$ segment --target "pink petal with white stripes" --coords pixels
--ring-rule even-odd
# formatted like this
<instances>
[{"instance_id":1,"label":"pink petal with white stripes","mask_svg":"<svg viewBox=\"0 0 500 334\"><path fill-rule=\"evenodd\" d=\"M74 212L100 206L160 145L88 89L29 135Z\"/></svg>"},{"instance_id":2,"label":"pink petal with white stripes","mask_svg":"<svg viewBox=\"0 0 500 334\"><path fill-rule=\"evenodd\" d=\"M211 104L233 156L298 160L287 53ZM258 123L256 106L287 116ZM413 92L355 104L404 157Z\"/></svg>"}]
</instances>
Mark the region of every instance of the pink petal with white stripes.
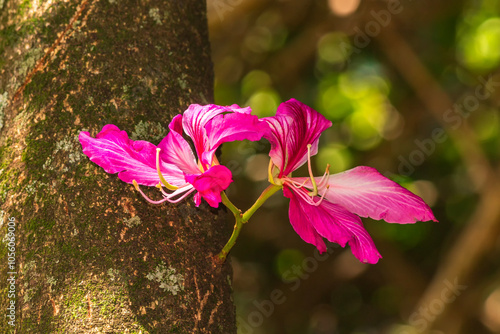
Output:
<instances>
[{"instance_id":1,"label":"pink petal with white stripes","mask_svg":"<svg viewBox=\"0 0 500 334\"><path fill-rule=\"evenodd\" d=\"M369 217L378 220L382 219L389 223L413 223L417 221L436 221L436 220L429 206L419 197L395 182L383 176L375 169L370 167L360 166L340 173L329 176L328 183L330 187L327 192L325 198L332 203L338 204L350 211L362 217ZM301 182L301 178L294 178ZM320 178L315 178L318 183ZM321 195L323 190L319 190Z\"/></svg>"},{"instance_id":2,"label":"pink petal with white stripes","mask_svg":"<svg viewBox=\"0 0 500 334\"><path fill-rule=\"evenodd\" d=\"M290 198L290 220L296 231L305 241L316 245L321 252L325 251L324 244L320 237L323 237L332 242L337 243L343 247L348 243L354 256L363 263L377 263L381 257L374 244L372 239L366 230L365 230L359 217L349 212L342 207L324 200L317 206L309 204L293 192L306 191L303 189L296 189L285 186L283 189L285 196Z\"/></svg>"},{"instance_id":3,"label":"pink petal with white stripes","mask_svg":"<svg viewBox=\"0 0 500 334\"><path fill-rule=\"evenodd\" d=\"M215 104L204 105L192 104L183 114L182 123L184 131L188 136L192 138L198 157L201 157L203 153L212 149L216 150L216 147L210 147L212 146L209 140L209 136L207 133L206 126L210 120L211 120L215 117L224 113L250 114L251 110L249 107L245 108L241 108L237 105L225 106L213 105Z\"/></svg>"},{"instance_id":4,"label":"pink petal with white stripes","mask_svg":"<svg viewBox=\"0 0 500 334\"><path fill-rule=\"evenodd\" d=\"M327 249L322 237L315 229L308 218L306 210L302 207L309 204L301 204L302 199L296 195L293 191L289 190L290 189L284 186L283 191L285 197L290 198L289 212L289 216L290 222L293 228L298 235L306 242L316 246L318 250L322 253Z\"/></svg>"},{"instance_id":5,"label":"pink petal with white stripes","mask_svg":"<svg viewBox=\"0 0 500 334\"><path fill-rule=\"evenodd\" d=\"M207 123L206 130L208 137L209 148L202 155L203 162L207 164L211 164L214 153L221 144L226 142L246 140L257 141L261 139L268 126L266 122L259 120L257 116L244 113L229 113L215 117Z\"/></svg>"},{"instance_id":6,"label":"pink petal with white stripes","mask_svg":"<svg viewBox=\"0 0 500 334\"><path fill-rule=\"evenodd\" d=\"M308 106L294 99L280 104L275 116L263 119L268 122L270 129L264 136L271 144L271 148L270 155L274 164L279 168L281 172L278 178L284 175L287 175L304 164L307 160L307 145L311 143L311 156L317 153L319 137L324 130L331 126L331 122L327 120L324 116Z\"/></svg>"},{"instance_id":7,"label":"pink petal with white stripes","mask_svg":"<svg viewBox=\"0 0 500 334\"><path fill-rule=\"evenodd\" d=\"M82 145L83 151L93 162L100 166L108 173L118 173L119 178L124 182L131 183L135 179L138 184L149 186L154 186L160 182L156 167L156 146L146 141L134 141L129 139L126 132L121 130L115 125L109 124L104 126L100 133L94 138L87 132L82 131L79 135L79 140ZM173 165L160 161L160 168L166 179L170 184L178 186L186 184L182 171Z\"/></svg>"}]
</instances>

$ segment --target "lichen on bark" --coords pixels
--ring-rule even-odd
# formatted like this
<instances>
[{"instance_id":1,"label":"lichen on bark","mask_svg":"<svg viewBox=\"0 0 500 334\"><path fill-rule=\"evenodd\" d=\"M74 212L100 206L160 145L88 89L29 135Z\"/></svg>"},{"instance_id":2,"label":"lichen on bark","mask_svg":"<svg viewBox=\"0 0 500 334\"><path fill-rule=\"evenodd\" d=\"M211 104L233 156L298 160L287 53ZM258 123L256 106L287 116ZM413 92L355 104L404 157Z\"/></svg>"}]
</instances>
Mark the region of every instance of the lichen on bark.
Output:
<instances>
[{"instance_id":1,"label":"lichen on bark","mask_svg":"<svg viewBox=\"0 0 500 334\"><path fill-rule=\"evenodd\" d=\"M35 2L8 0L0 14L0 36L9 38L7 42L0 42L0 52L7 57L0 64L0 92L6 92L10 102L3 108L4 126L0 133L0 201L4 215L17 218L17 264L19 269L16 328L20 333L235 333L235 314L226 277L231 274L230 265L215 265L211 259L222 247L230 232L225 211L213 210L205 204L196 209L190 199L176 205L151 206L135 193L133 187L122 182L114 175L108 175L84 156L76 139L79 131L86 130L95 135L106 123L112 123L131 134L141 122L160 132L175 115L185 110L190 103L207 103L213 94L212 85L213 78L207 32L204 1L102 1L93 0L73 1ZM176 269L173 277L182 277L183 289L164 289L157 281L147 279L160 266ZM6 271L2 265L0 292L0 303L8 302L5 287ZM4 320L0 325L0 332L9 333L11 329ZM6 248L1 244L0 255L5 258ZM150 197L159 196L152 188ZM1 226L0 234L5 235L5 226Z\"/></svg>"}]
</instances>

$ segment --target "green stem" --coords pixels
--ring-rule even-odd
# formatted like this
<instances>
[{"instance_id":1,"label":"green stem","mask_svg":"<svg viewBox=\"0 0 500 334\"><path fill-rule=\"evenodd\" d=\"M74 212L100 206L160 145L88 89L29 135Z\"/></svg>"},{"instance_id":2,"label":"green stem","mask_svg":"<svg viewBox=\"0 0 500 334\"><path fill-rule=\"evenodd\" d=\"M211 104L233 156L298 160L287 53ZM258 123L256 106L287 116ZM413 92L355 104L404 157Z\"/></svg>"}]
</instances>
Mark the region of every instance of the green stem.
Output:
<instances>
[{"instance_id":1,"label":"green stem","mask_svg":"<svg viewBox=\"0 0 500 334\"><path fill-rule=\"evenodd\" d=\"M227 256L234 245L243 225L243 223L240 216L240 217L236 218L236 221L233 232L230 238L224 247L218 255L219 261L224 262Z\"/></svg>"},{"instance_id":2,"label":"green stem","mask_svg":"<svg viewBox=\"0 0 500 334\"><path fill-rule=\"evenodd\" d=\"M218 255L219 261L224 262L229 252L234 245L239 234L242 226L243 225L242 220L242 215L240 210L232 203L224 192L221 192L221 198L222 202L233 214L235 218L236 222L234 227L233 232L230 238L222 250Z\"/></svg>"},{"instance_id":3,"label":"green stem","mask_svg":"<svg viewBox=\"0 0 500 334\"><path fill-rule=\"evenodd\" d=\"M233 232L230 238L222 250L218 255L219 261L224 262L227 256L234 245L244 223L246 223L259 207L271 196L283 186L271 185L267 187L256 201L244 214L241 214L241 211L228 199L227 195L223 192L221 194L222 203L227 206L234 215L236 220Z\"/></svg>"},{"instance_id":4,"label":"green stem","mask_svg":"<svg viewBox=\"0 0 500 334\"><path fill-rule=\"evenodd\" d=\"M234 214L235 218L241 217L241 210L236 207L229 199L225 193L226 192L221 192L221 196L222 202L225 206L229 208L230 211Z\"/></svg>"},{"instance_id":5,"label":"green stem","mask_svg":"<svg viewBox=\"0 0 500 334\"><path fill-rule=\"evenodd\" d=\"M246 223L260 206L262 206L267 199L283 187L281 185L277 185L271 184L265 189L256 201L242 216L243 223Z\"/></svg>"}]
</instances>

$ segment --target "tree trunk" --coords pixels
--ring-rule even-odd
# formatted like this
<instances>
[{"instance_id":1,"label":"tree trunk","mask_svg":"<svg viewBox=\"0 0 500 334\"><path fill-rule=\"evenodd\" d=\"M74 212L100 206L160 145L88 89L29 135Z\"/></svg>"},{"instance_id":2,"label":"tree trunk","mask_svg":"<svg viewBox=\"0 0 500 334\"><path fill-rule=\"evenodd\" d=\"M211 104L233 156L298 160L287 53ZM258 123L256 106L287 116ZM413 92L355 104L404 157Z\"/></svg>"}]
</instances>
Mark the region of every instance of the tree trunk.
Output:
<instances>
[{"instance_id":1,"label":"tree trunk","mask_svg":"<svg viewBox=\"0 0 500 334\"><path fill-rule=\"evenodd\" d=\"M229 264L217 265L212 261L230 235L225 211L211 209L204 203L197 209L190 198L178 204L150 205L128 185L91 162L83 153L76 136L84 129L94 135L106 124L111 123L128 132L132 139L145 139L157 144L165 133L168 122L192 103L207 104L212 98L212 71L204 0L167 1L97 0L0 0L0 118L3 128L0 133L0 193L1 217L0 234L4 237L1 246L0 300L3 314L10 315L8 308L14 302L16 319L1 316L0 333L236 333L234 305L231 300L231 270ZM159 198L159 190L142 188L152 197Z\"/></svg>"}]
</instances>

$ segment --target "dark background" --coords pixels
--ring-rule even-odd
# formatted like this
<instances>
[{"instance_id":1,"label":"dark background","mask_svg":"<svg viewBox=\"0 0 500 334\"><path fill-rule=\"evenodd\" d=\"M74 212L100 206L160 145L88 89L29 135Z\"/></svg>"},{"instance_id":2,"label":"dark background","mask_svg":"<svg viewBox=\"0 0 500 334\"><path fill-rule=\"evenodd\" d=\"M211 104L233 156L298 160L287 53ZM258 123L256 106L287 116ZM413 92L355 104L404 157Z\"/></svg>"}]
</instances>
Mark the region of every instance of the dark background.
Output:
<instances>
[{"instance_id":1,"label":"dark background","mask_svg":"<svg viewBox=\"0 0 500 334\"><path fill-rule=\"evenodd\" d=\"M338 172L360 165L372 166L422 197L431 207L440 223L420 222L413 225L399 225L363 219L383 258L377 265L365 265L356 260L350 251L331 245L328 255L319 257L312 246L302 241L288 222L288 200L280 194L274 195L245 226L231 254L234 271L233 286L241 334L252 333L354 333L358 334L379 333L404 334L423 333L432 328L434 333L500 333L500 240L498 236L500 221L499 167L500 147L499 119L500 83L500 2L495 0L443 1L289 0L275 1L253 0L208 0L209 25L216 80L216 103L249 105L258 116L272 116L280 102L295 98L311 106L333 121L333 126L322 135L318 154L314 160L315 173L320 176L329 162L332 172ZM222 160L233 172L235 180L227 194L239 208L247 209L267 184L268 142L238 142L224 145Z\"/></svg>"}]
</instances>

